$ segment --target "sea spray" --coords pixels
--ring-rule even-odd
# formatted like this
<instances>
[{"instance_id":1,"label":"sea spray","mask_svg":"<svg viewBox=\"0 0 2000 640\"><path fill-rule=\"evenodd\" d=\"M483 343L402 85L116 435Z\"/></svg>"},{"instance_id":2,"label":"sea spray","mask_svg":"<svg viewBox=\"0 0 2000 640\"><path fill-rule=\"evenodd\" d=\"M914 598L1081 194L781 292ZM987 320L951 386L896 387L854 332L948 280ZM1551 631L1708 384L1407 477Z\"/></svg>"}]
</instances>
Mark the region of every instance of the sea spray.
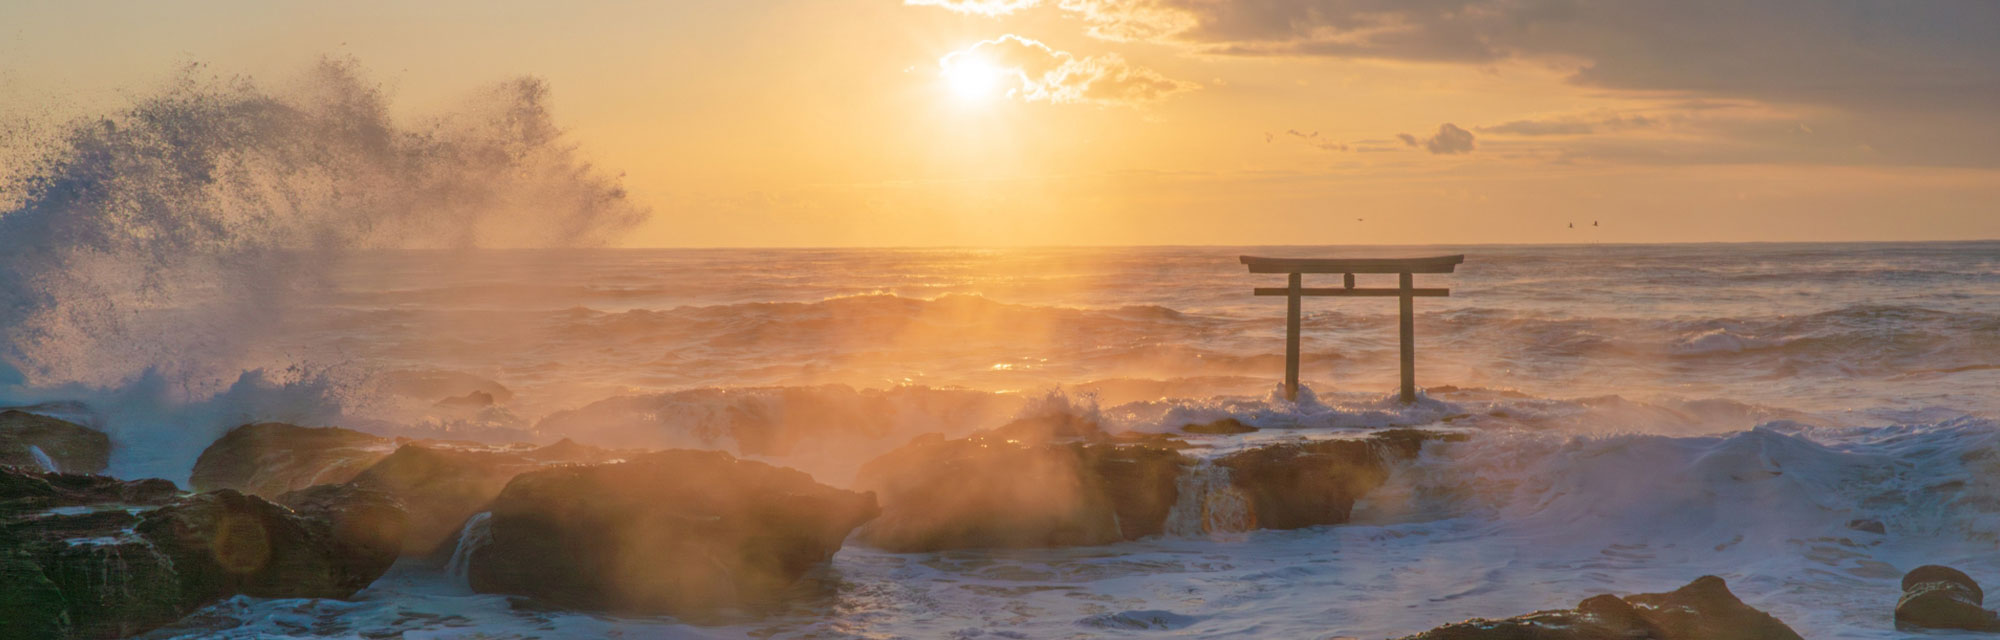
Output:
<instances>
[{"instance_id":1,"label":"sea spray","mask_svg":"<svg viewBox=\"0 0 2000 640\"><path fill-rule=\"evenodd\" d=\"M151 406L198 402L243 390L244 372L331 368L346 358L337 351L315 352L277 342L284 326L329 291L328 273L355 249L599 245L644 220L647 210L629 200L616 178L581 159L547 112L548 87L533 78L504 83L457 112L414 125L390 118L389 98L350 62L324 61L282 92L243 79L206 79L194 66L165 88L113 114L77 120L50 136L7 138L12 165L0 178L0 352L0 403L62 399L90 399L114 439L129 440L141 429L213 431L227 425L154 419L140 426L123 422L107 397L136 395L120 390L140 383ZM228 420L270 418L242 406ZM317 401L341 403L340 394L321 394Z\"/></svg>"},{"instance_id":2,"label":"sea spray","mask_svg":"<svg viewBox=\"0 0 2000 640\"><path fill-rule=\"evenodd\" d=\"M491 512L480 512L470 517L462 528L459 538L453 552L446 565L445 572L458 585L471 589L469 575L472 556L482 547L491 542Z\"/></svg>"},{"instance_id":3,"label":"sea spray","mask_svg":"<svg viewBox=\"0 0 2000 640\"><path fill-rule=\"evenodd\" d=\"M42 471L49 472L57 472L61 470L55 461L43 450L38 446L30 444L27 448L28 452L33 458Z\"/></svg>"}]
</instances>

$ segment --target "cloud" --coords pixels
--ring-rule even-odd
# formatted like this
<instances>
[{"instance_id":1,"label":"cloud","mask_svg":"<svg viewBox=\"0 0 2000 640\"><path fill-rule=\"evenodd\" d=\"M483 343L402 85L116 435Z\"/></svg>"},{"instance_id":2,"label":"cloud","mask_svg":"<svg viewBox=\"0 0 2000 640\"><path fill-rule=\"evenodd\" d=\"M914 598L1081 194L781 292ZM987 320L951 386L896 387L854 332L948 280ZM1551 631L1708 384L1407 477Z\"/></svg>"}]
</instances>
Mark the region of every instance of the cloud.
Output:
<instances>
[{"instance_id":1,"label":"cloud","mask_svg":"<svg viewBox=\"0 0 2000 640\"><path fill-rule=\"evenodd\" d=\"M1439 128L1436 134L1421 141L1423 148L1433 154L1462 154L1471 152L1475 149L1474 134L1451 123L1443 123ZM1417 146L1419 139L1409 134L1398 134L1398 138L1410 146Z\"/></svg>"},{"instance_id":2,"label":"cloud","mask_svg":"<svg viewBox=\"0 0 2000 640\"><path fill-rule=\"evenodd\" d=\"M1616 89L1659 90L1849 107L1985 110L2000 100L2000 1L1987 0L1934 0L1894 3L1811 0L1679 0L1671 3L1606 0L910 0L996 16L1040 5L1052 5L1081 18L1089 33L1099 38L1174 43L1212 54L1264 56L1325 56L1486 64L1507 59L1582 61L1571 79L1579 84Z\"/></svg>"},{"instance_id":3,"label":"cloud","mask_svg":"<svg viewBox=\"0 0 2000 640\"><path fill-rule=\"evenodd\" d=\"M1601 132L1651 127L1660 123L1658 119L1636 114L1628 116L1614 114L1606 116L1572 116L1544 119L1530 119L1516 120L1497 125L1476 127L1482 133L1524 136L1558 136L1583 135Z\"/></svg>"},{"instance_id":4,"label":"cloud","mask_svg":"<svg viewBox=\"0 0 2000 640\"><path fill-rule=\"evenodd\" d=\"M1921 0L1907 3L1854 0L1684 0L1649 2L1622 0L917 0L926 4L980 6L999 16L1035 7L1068 14L1089 34L1100 39L1164 44L1200 55L1391 60L1489 67L1512 61L1568 70L1568 82L1613 96L1692 105L1749 105L1812 120L1816 135L1763 135L1709 141L1744 157L1801 157L1804 161L2000 167L2000 128L1992 127L1990 113L2000 99L2000 0ZM1660 126L1530 117L1499 123L1476 131L1511 138L1542 137L1561 141ZM1692 124L1673 121L1677 136L1696 132ZM1630 144L1663 144L1670 138L1656 136ZM1730 135L1728 128L1711 127L1715 135Z\"/></svg>"},{"instance_id":5,"label":"cloud","mask_svg":"<svg viewBox=\"0 0 2000 640\"><path fill-rule=\"evenodd\" d=\"M1132 65L1116 54L1082 57L1054 49L1038 41L1009 34L946 55L940 61L940 67L948 72L958 65L978 64L989 66L1003 73L1008 95L1026 100L1062 104L1131 105L1159 100L1175 94L1200 88L1196 83L1169 78L1152 69Z\"/></svg>"},{"instance_id":6,"label":"cloud","mask_svg":"<svg viewBox=\"0 0 2000 640\"><path fill-rule=\"evenodd\" d=\"M1308 134L1295 129L1288 129L1287 134L1300 140L1306 144L1315 148L1326 151L1349 151L1349 145L1322 138L1317 130Z\"/></svg>"},{"instance_id":7,"label":"cloud","mask_svg":"<svg viewBox=\"0 0 2000 640\"><path fill-rule=\"evenodd\" d=\"M938 7L962 13L990 16L1006 15L1038 5L1040 0L905 0L905 5Z\"/></svg>"}]
</instances>

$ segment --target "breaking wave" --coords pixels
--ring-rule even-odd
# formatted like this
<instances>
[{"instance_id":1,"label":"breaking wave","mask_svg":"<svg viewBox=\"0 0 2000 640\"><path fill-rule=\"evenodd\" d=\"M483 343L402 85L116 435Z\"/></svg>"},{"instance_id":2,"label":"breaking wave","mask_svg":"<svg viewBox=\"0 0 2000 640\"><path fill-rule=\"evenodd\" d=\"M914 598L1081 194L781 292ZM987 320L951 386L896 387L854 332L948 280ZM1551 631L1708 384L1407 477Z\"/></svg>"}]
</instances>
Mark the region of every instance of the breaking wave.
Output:
<instances>
[{"instance_id":1,"label":"breaking wave","mask_svg":"<svg viewBox=\"0 0 2000 640\"><path fill-rule=\"evenodd\" d=\"M535 78L510 81L478 95L460 110L412 125L392 117L390 99L351 62L324 61L279 90L242 78L205 78L198 67L117 112L79 120L9 151L26 162L0 188L0 295L0 402L144 395L152 403L201 403L256 387L276 387L271 403L334 401L322 371L347 364L339 351L311 352L278 342L282 330L331 289L328 271L359 249L393 247L577 246L603 244L647 217L647 210L628 199L615 178L580 158L547 110L548 88ZM113 436L128 435L116 407L95 407L111 416ZM252 402L232 412L256 413Z\"/></svg>"}]
</instances>

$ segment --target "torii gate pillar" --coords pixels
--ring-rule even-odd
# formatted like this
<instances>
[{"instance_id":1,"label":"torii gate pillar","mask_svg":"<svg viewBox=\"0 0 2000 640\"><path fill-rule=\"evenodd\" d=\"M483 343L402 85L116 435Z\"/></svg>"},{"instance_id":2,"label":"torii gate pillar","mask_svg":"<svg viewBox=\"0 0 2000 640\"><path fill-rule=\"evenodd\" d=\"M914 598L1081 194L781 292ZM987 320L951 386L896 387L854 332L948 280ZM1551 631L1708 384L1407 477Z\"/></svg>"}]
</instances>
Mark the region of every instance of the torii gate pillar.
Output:
<instances>
[{"instance_id":1,"label":"torii gate pillar","mask_svg":"<svg viewBox=\"0 0 2000 640\"><path fill-rule=\"evenodd\" d=\"M1308 296L1399 297L1400 312L1401 401L1407 404L1416 402L1414 358L1413 297L1447 297L1450 290L1443 288L1418 289L1413 286L1413 275L1419 273L1452 273L1464 259L1463 254L1422 258L1392 259L1298 259L1241 256L1240 260L1253 273L1288 273L1288 285L1283 288L1255 288L1252 294L1260 296L1287 295L1287 318L1285 395L1288 400L1296 402L1300 354L1301 297ZM1379 274L1398 273L1399 281L1397 288L1355 288L1356 273ZM1301 276L1306 273L1344 273L1344 288L1304 288Z\"/></svg>"}]
</instances>

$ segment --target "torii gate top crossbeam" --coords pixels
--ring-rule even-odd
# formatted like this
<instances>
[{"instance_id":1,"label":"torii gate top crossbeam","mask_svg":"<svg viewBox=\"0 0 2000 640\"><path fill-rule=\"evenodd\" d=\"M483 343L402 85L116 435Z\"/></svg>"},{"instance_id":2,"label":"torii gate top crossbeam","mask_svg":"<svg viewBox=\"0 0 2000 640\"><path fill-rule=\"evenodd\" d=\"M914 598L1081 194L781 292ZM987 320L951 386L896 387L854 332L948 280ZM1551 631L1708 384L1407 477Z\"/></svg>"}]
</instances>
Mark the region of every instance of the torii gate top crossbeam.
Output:
<instances>
[{"instance_id":1,"label":"torii gate top crossbeam","mask_svg":"<svg viewBox=\"0 0 2000 640\"><path fill-rule=\"evenodd\" d=\"M1273 258L1249 256L1241 256L1239 261L1248 266L1250 273L1450 273L1464 261L1464 254L1420 258L1311 259L1307 258Z\"/></svg>"},{"instance_id":2,"label":"torii gate top crossbeam","mask_svg":"<svg viewBox=\"0 0 2000 640\"><path fill-rule=\"evenodd\" d=\"M1254 296L1287 296L1287 347L1285 392L1288 400L1296 400L1300 352L1301 298L1308 296L1378 297L1396 297L1400 299L1401 400L1406 403L1415 402L1414 362L1413 297L1449 296L1449 289L1436 288L1418 289L1413 286L1413 273L1452 273L1464 260L1463 254L1420 258L1308 259L1241 256L1240 260L1253 273L1289 273L1288 287L1254 288ZM1345 273L1344 288L1304 288L1301 275L1306 273ZM1399 275L1398 288L1356 288L1354 275L1358 273Z\"/></svg>"}]
</instances>

